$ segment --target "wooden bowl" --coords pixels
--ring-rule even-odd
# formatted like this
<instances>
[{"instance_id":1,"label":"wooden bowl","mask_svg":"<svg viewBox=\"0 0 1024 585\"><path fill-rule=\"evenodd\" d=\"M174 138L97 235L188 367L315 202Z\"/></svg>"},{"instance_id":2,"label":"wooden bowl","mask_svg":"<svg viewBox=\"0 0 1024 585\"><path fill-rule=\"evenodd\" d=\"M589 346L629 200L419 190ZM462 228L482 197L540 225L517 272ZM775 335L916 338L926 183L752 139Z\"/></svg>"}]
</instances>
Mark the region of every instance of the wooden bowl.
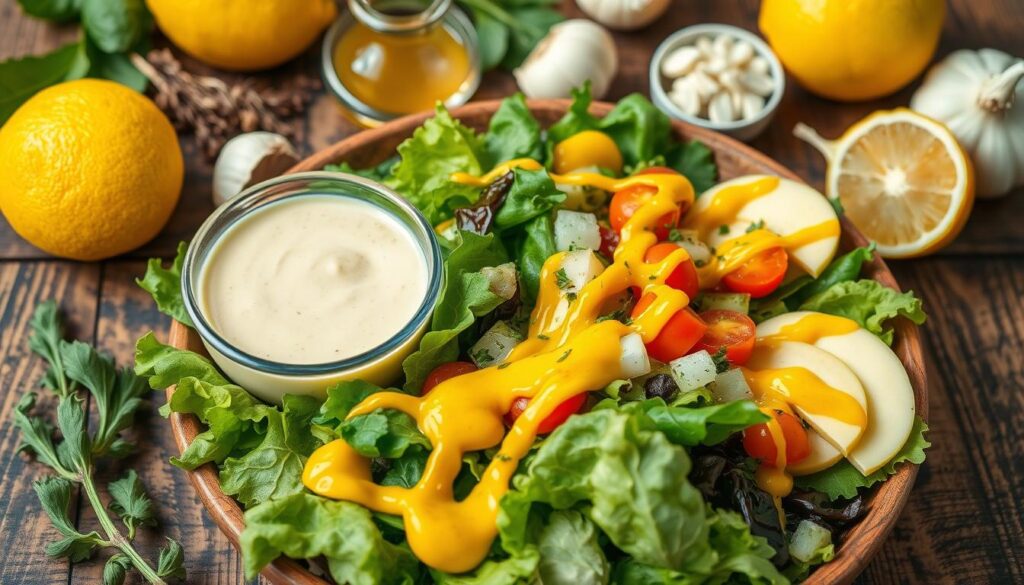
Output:
<instances>
[{"instance_id":1,"label":"wooden bowl","mask_svg":"<svg viewBox=\"0 0 1024 585\"><path fill-rule=\"evenodd\" d=\"M917 472L917 465L902 465L898 472L881 485L869 498L869 510L866 516L847 532L833 561L818 568L806 582L814 585L850 583L865 568L895 524L910 494ZM397 146L432 114L428 112L399 119L376 128L358 133L302 161L288 172L318 170L329 164L347 161L356 168L372 166L393 155ZM673 121L673 129L678 138L699 140L713 150L722 180L748 174L764 173L800 180L794 173L763 154L726 136L678 121ZM215 466L207 464L188 473L197 493L221 529L237 547L243 526L243 513L237 502L221 491ZM896 321L895 351L907 370L914 389L917 413L927 419L928 404L926 378L918 329L906 319ZM314 575L297 562L282 557L266 567L261 574L273 584L311 584L326 585L326 581ZM499 104L498 100L470 103L452 111L453 116L477 130L484 130ZM171 423L177 445L182 451L202 429L197 417L172 414ZM529 103L532 112L542 125L549 125L561 117L569 105L567 100L534 100ZM197 332L175 321L171 327L170 342L175 347L205 353ZM877 257L863 269L867 276L893 288L899 289L896 280L883 261ZM847 250L869 242L843 217L840 247ZM607 114L614 105L606 103L594 103L590 111L599 117Z\"/></svg>"}]
</instances>

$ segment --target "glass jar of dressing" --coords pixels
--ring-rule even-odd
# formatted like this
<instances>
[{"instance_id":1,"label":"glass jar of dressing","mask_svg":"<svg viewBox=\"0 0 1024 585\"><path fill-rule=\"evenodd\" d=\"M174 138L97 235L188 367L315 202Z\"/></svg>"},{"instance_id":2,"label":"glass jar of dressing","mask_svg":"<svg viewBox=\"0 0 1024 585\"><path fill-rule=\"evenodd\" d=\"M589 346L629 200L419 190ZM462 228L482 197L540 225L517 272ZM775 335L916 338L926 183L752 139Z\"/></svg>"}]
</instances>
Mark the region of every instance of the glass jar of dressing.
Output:
<instances>
[{"instance_id":1,"label":"glass jar of dressing","mask_svg":"<svg viewBox=\"0 0 1024 585\"><path fill-rule=\"evenodd\" d=\"M186 254L182 274L182 290L186 309L210 356L229 378L265 401L280 402L285 393L324 397L326 389L340 381L360 379L384 386L399 378L403 359L415 350L428 325L440 288L442 270L440 249L430 224L415 208L396 193L372 181L342 173L310 172L287 175L253 186L216 210L200 227Z\"/></svg>"},{"instance_id":2,"label":"glass jar of dressing","mask_svg":"<svg viewBox=\"0 0 1024 585\"><path fill-rule=\"evenodd\" d=\"M405 115L431 109L439 101L450 107L461 105L468 101L479 85L481 73L476 33L467 16L449 0L348 0L349 10L329 30L325 37L322 52L323 76L326 84L356 121L371 126Z\"/></svg>"}]
</instances>

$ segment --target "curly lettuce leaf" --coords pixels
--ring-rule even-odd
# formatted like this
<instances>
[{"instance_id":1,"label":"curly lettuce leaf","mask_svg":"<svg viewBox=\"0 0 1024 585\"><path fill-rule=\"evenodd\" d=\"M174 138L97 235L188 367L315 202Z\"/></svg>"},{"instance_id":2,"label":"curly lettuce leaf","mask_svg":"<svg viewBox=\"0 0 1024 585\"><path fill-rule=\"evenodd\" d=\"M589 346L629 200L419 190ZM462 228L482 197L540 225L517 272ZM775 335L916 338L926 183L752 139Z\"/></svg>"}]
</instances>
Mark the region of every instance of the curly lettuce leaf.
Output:
<instances>
[{"instance_id":1,"label":"curly lettuce leaf","mask_svg":"<svg viewBox=\"0 0 1024 585\"><path fill-rule=\"evenodd\" d=\"M361 169L355 169L347 162L331 165L326 165L323 170L353 174L365 178L380 182L385 181L390 175L393 169L400 159L396 155L387 159L375 166Z\"/></svg>"},{"instance_id":2,"label":"curly lettuce leaf","mask_svg":"<svg viewBox=\"0 0 1024 585\"><path fill-rule=\"evenodd\" d=\"M893 343L893 328L885 326L889 320L898 317L906 317L916 324L921 325L926 319L920 299L916 298L912 291L901 293L873 280L864 279L857 281L840 282L815 295L800 305L799 310L817 311L841 316L854 320L864 328L876 335L889 345Z\"/></svg>"},{"instance_id":3,"label":"curly lettuce leaf","mask_svg":"<svg viewBox=\"0 0 1024 585\"><path fill-rule=\"evenodd\" d=\"M429 571L435 582L439 585L516 585L528 583L532 583L536 573L539 555L533 550L501 560L487 560L474 570L463 574L454 575L435 570Z\"/></svg>"},{"instance_id":4,"label":"curly lettuce leaf","mask_svg":"<svg viewBox=\"0 0 1024 585\"><path fill-rule=\"evenodd\" d=\"M560 510L552 513L540 533L537 548L540 554L538 569L540 581L546 585L576 585L583 584L600 585L608 583L611 570L600 543L599 531L593 523L579 511L571 510Z\"/></svg>"},{"instance_id":5,"label":"curly lettuce leaf","mask_svg":"<svg viewBox=\"0 0 1024 585\"><path fill-rule=\"evenodd\" d=\"M645 413L672 443L688 446L718 444L733 434L757 423L765 422L769 419L752 400L738 400L722 404L692 408L659 405L648 409Z\"/></svg>"},{"instance_id":6,"label":"curly lettuce leaf","mask_svg":"<svg viewBox=\"0 0 1024 585\"><path fill-rule=\"evenodd\" d=\"M188 245L185 241L178 244L176 255L169 268L164 268L160 258L152 258L148 260L145 274L142 279L136 279L136 284L150 294L156 303L159 311L188 326L193 326L190 318L186 311L181 289L181 272Z\"/></svg>"},{"instance_id":7,"label":"curly lettuce leaf","mask_svg":"<svg viewBox=\"0 0 1024 585\"><path fill-rule=\"evenodd\" d=\"M508 257L500 241L492 234L482 236L468 232L460 232L460 240L445 260L445 275L438 301L434 310L430 331L421 339L418 350L402 361L406 379L405 389L417 393L430 371L440 364L455 360L459 354L458 336L475 322L476 318L488 313L502 303L503 299L491 291L489 281L480 271L483 267L496 266L508 261Z\"/></svg>"},{"instance_id":8,"label":"curly lettuce leaf","mask_svg":"<svg viewBox=\"0 0 1024 585\"><path fill-rule=\"evenodd\" d=\"M543 503L560 510L586 505L588 518L605 533L614 544L640 561L655 566L676 569L703 564L711 553L708 543L703 497L686 478L692 464L684 449L670 443L664 435L651 428L649 422L641 416L611 409L605 409L570 418L543 443L528 466L526 473L516 477L513 489L502 499L498 522L503 545L510 554L522 553L533 539L530 518L535 504Z\"/></svg>"},{"instance_id":9,"label":"curly lettuce leaf","mask_svg":"<svg viewBox=\"0 0 1024 585\"><path fill-rule=\"evenodd\" d=\"M408 584L416 583L420 576L419 562L406 547L393 544L385 540L368 510L351 502L335 501L305 493L298 493L284 498L271 500L248 510L245 514L245 526L240 541L246 577L253 580L262 568L281 555L297 559L308 559L323 556L335 582L357 585Z\"/></svg>"},{"instance_id":10,"label":"curly lettuce leaf","mask_svg":"<svg viewBox=\"0 0 1024 585\"><path fill-rule=\"evenodd\" d=\"M883 481L896 472L902 463L921 464L926 460L925 450L932 445L924 436L929 429L927 424L921 417L917 416L907 441L897 453L885 466L873 473L866 476L862 474L845 459L828 469L809 475L794 478L794 484L803 489L809 489L824 493L831 499L855 497L861 488L867 488Z\"/></svg>"},{"instance_id":11,"label":"curly lettuce leaf","mask_svg":"<svg viewBox=\"0 0 1024 585\"><path fill-rule=\"evenodd\" d=\"M518 93L504 99L490 121L488 130L484 136L484 145L492 164L503 161L519 158L531 158L539 161L544 153L541 127L530 111L523 94Z\"/></svg>"}]
</instances>

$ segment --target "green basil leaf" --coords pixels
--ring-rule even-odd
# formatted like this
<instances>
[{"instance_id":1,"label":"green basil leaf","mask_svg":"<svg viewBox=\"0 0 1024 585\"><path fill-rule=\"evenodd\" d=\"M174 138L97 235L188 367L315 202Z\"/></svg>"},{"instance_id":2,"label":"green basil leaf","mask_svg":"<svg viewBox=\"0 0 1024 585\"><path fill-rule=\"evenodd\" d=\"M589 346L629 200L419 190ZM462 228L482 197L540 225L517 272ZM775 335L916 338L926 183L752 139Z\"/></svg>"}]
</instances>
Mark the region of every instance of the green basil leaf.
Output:
<instances>
[{"instance_id":1,"label":"green basil leaf","mask_svg":"<svg viewBox=\"0 0 1024 585\"><path fill-rule=\"evenodd\" d=\"M78 18L81 8L82 0L18 0L18 3L25 13L38 18L59 22L68 22Z\"/></svg>"},{"instance_id":2,"label":"green basil leaf","mask_svg":"<svg viewBox=\"0 0 1024 585\"><path fill-rule=\"evenodd\" d=\"M508 51L510 31L507 26L483 11L472 9L471 12L478 36L482 71L489 71L499 65Z\"/></svg>"},{"instance_id":3,"label":"green basil leaf","mask_svg":"<svg viewBox=\"0 0 1024 585\"><path fill-rule=\"evenodd\" d=\"M99 49L106 53L124 53L137 44L150 29L152 21L143 0L83 0L81 11L83 26L90 41L94 42Z\"/></svg>"}]
</instances>

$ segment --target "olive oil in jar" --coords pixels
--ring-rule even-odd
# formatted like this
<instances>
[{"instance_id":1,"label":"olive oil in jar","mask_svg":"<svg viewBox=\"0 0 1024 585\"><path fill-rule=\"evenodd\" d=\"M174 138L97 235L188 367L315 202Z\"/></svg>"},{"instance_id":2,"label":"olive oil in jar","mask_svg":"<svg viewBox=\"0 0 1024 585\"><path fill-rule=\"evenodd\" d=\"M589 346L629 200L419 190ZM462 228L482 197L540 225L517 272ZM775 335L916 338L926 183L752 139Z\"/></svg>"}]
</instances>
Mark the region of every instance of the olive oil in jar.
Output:
<instances>
[{"instance_id":1,"label":"olive oil in jar","mask_svg":"<svg viewBox=\"0 0 1024 585\"><path fill-rule=\"evenodd\" d=\"M370 125L403 115L431 109L439 101L452 106L466 102L478 86L480 73L475 32L465 15L448 0L349 0L350 13L334 27L325 42L324 75L328 85L357 119Z\"/></svg>"}]
</instances>

